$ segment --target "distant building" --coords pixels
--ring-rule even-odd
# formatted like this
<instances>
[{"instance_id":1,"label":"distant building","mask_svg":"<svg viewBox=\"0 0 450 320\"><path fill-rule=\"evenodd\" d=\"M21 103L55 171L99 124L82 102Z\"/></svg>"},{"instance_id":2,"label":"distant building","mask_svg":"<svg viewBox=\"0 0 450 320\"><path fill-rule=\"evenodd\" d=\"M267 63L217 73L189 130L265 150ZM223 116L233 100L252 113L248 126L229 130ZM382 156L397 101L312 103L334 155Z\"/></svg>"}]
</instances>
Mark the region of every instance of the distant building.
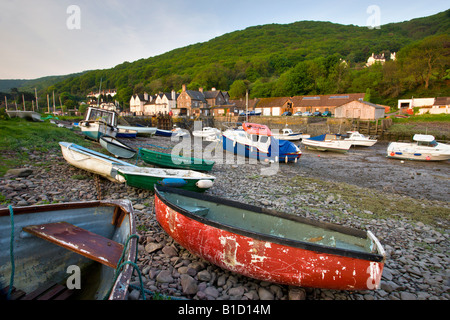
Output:
<instances>
[{"instance_id":1,"label":"distant building","mask_svg":"<svg viewBox=\"0 0 450 320\"><path fill-rule=\"evenodd\" d=\"M217 90L213 87L211 91L205 91L200 87L198 91L192 90L187 90L186 85L182 84L182 90L177 99L177 107L174 111L174 115L198 116L203 115L207 116L212 114L213 110L216 114L228 112L232 109L234 113L233 105L230 105L228 92Z\"/></svg>"},{"instance_id":2,"label":"distant building","mask_svg":"<svg viewBox=\"0 0 450 320\"><path fill-rule=\"evenodd\" d=\"M419 108L418 114L450 114L450 97L438 97L436 98L420 98L404 99L398 100L398 109L403 113L414 114L413 108Z\"/></svg>"},{"instance_id":3,"label":"distant building","mask_svg":"<svg viewBox=\"0 0 450 320\"><path fill-rule=\"evenodd\" d=\"M179 95L174 91L170 93L161 93L154 95L149 95L148 93L140 94L136 94L131 97L130 102L130 112L135 115L140 116L144 115L149 116L160 114L170 113L177 105L177 99Z\"/></svg>"},{"instance_id":4,"label":"distant building","mask_svg":"<svg viewBox=\"0 0 450 320\"><path fill-rule=\"evenodd\" d=\"M191 90L186 90L186 86L184 83L182 86L182 91L177 99L177 107L175 112L174 110L174 115L183 115L190 116L197 115L197 116L201 114L208 113L208 104L203 93L203 88L199 88L199 91Z\"/></svg>"},{"instance_id":5,"label":"distant building","mask_svg":"<svg viewBox=\"0 0 450 320\"><path fill-rule=\"evenodd\" d=\"M131 97L130 102L130 112L134 114L135 115L140 116L145 114L144 105L152 101L153 98L146 93L142 94L136 94Z\"/></svg>"},{"instance_id":6,"label":"distant building","mask_svg":"<svg viewBox=\"0 0 450 320\"><path fill-rule=\"evenodd\" d=\"M398 102L398 110L402 113L414 114L413 113L413 108L416 107L421 107L430 108L434 105L435 101L435 98L414 98L410 99L399 99Z\"/></svg>"},{"instance_id":7,"label":"distant building","mask_svg":"<svg viewBox=\"0 0 450 320\"><path fill-rule=\"evenodd\" d=\"M97 100L100 95L108 96L106 95L113 97L117 94L117 90L115 89L110 89L106 90L103 90L99 93L98 91L97 93L91 92L86 96L91 98L95 97Z\"/></svg>"},{"instance_id":8,"label":"distant building","mask_svg":"<svg viewBox=\"0 0 450 320\"><path fill-rule=\"evenodd\" d=\"M292 113L301 112L310 112L312 113L318 111L322 113L329 110L334 115L334 109L339 106L348 102L356 100L363 100L365 96L365 93L354 93L352 94L319 95L305 96L284 97L264 98L259 99L254 110L261 113L264 116L279 116L287 111Z\"/></svg>"},{"instance_id":9,"label":"distant building","mask_svg":"<svg viewBox=\"0 0 450 320\"><path fill-rule=\"evenodd\" d=\"M373 52L371 56L371 57L368 58L366 65L368 67L376 63L384 64L386 62L386 58L384 53L376 55ZM396 54L395 52L390 54L390 60L396 60Z\"/></svg>"},{"instance_id":10,"label":"distant building","mask_svg":"<svg viewBox=\"0 0 450 320\"><path fill-rule=\"evenodd\" d=\"M385 107L368 102L360 100L355 100L344 104L335 108L334 113L335 118L345 118L367 120L376 120L385 117Z\"/></svg>"}]
</instances>

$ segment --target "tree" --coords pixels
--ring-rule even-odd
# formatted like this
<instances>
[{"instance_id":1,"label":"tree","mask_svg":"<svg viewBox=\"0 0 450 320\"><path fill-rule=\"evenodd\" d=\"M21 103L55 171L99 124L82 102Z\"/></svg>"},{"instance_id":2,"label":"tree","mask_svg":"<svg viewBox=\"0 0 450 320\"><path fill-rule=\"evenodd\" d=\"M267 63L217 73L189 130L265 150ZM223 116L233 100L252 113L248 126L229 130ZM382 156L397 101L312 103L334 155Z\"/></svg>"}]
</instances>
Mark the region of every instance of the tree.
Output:
<instances>
[{"instance_id":1,"label":"tree","mask_svg":"<svg viewBox=\"0 0 450 320\"><path fill-rule=\"evenodd\" d=\"M233 99L245 97L248 87L245 81L243 80L237 80L233 82L233 83L230 87L229 93L231 98Z\"/></svg>"},{"instance_id":2,"label":"tree","mask_svg":"<svg viewBox=\"0 0 450 320\"><path fill-rule=\"evenodd\" d=\"M428 89L431 80L434 74L441 75L442 78L446 69L450 63L450 36L446 34L428 37L423 40L413 44L399 51L398 58L406 74L412 74L417 85L418 84L423 84L425 89Z\"/></svg>"}]
</instances>

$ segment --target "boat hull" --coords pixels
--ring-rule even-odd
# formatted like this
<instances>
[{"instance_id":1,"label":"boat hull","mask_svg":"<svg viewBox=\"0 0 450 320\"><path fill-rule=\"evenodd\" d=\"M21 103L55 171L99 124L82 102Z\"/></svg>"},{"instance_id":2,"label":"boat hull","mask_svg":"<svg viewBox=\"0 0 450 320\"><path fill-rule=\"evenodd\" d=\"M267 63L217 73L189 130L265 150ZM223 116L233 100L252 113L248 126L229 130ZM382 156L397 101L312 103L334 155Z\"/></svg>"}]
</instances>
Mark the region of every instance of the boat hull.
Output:
<instances>
[{"instance_id":1,"label":"boat hull","mask_svg":"<svg viewBox=\"0 0 450 320\"><path fill-rule=\"evenodd\" d=\"M288 240L267 235L241 230L214 222L210 222L200 216L196 217L170 202L161 195L164 189L157 187L155 194L155 212L157 220L163 229L178 243L194 254L222 268L256 279L294 286L323 288L341 290L360 290L375 289L379 287L384 261L384 257L376 256L374 260L363 258L350 254L346 255L337 250L327 249L317 245L292 244ZM235 205L245 207L244 203Z\"/></svg>"},{"instance_id":2,"label":"boat hull","mask_svg":"<svg viewBox=\"0 0 450 320\"><path fill-rule=\"evenodd\" d=\"M281 134L273 134L273 138L274 137L280 140L294 141L298 141L304 139L310 138L310 135L301 133L299 131L299 133Z\"/></svg>"},{"instance_id":3,"label":"boat hull","mask_svg":"<svg viewBox=\"0 0 450 320\"><path fill-rule=\"evenodd\" d=\"M443 161L450 160L450 150L445 151L438 148L434 147L418 146L414 144L393 142L388 145L387 151L387 157L390 158L406 160L427 161Z\"/></svg>"},{"instance_id":4,"label":"boat hull","mask_svg":"<svg viewBox=\"0 0 450 320\"><path fill-rule=\"evenodd\" d=\"M155 165L159 167L181 169L201 171L211 171L215 163L214 161L210 160L196 158L192 158L177 156L172 157L172 154L154 151L140 147L139 152L139 157L145 162L149 164Z\"/></svg>"},{"instance_id":5,"label":"boat hull","mask_svg":"<svg viewBox=\"0 0 450 320\"><path fill-rule=\"evenodd\" d=\"M322 151L328 151L342 153L346 153L350 148L352 144L350 141L341 140L323 141L318 141L310 139L303 139L302 142L308 149Z\"/></svg>"},{"instance_id":6,"label":"boat hull","mask_svg":"<svg viewBox=\"0 0 450 320\"><path fill-rule=\"evenodd\" d=\"M191 191L200 192L204 192L213 185L215 178L214 176L204 174L189 170L161 169L156 168L122 167L116 167L118 174L123 176L126 181L127 185L138 188L149 190L154 190L154 185L168 185Z\"/></svg>"},{"instance_id":7,"label":"boat hull","mask_svg":"<svg viewBox=\"0 0 450 320\"><path fill-rule=\"evenodd\" d=\"M116 136L118 138L136 138L137 136L137 131L135 130L131 130L118 128L118 130Z\"/></svg>"},{"instance_id":8,"label":"boat hull","mask_svg":"<svg viewBox=\"0 0 450 320\"><path fill-rule=\"evenodd\" d=\"M18 111L20 110L15 111L11 110L7 110L6 112L10 118L18 117L21 118L34 121L37 122L42 122L45 121L41 119L41 115L39 113L32 111Z\"/></svg>"},{"instance_id":9,"label":"boat hull","mask_svg":"<svg viewBox=\"0 0 450 320\"><path fill-rule=\"evenodd\" d=\"M377 141L378 140L357 140L343 139L351 142L353 146L362 146L369 147L374 145Z\"/></svg>"},{"instance_id":10,"label":"boat hull","mask_svg":"<svg viewBox=\"0 0 450 320\"><path fill-rule=\"evenodd\" d=\"M137 151L116 139L112 137L104 136L103 135L100 139L100 143L102 147L115 156L121 158L125 158L129 159L134 157Z\"/></svg>"},{"instance_id":11,"label":"boat hull","mask_svg":"<svg viewBox=\"0 0 450 320\"><path fill-rule=\"evenodd\" d=\"M236 141L229 137L224 133L222 136L222 145L224 150L231 152L237 155L243 156L249 158L257 159L261 161L291 162L297 162L301 155L301 151L296 151L292 149L292 152L287 153L281 152L272 152L272 146L270 147L268 152L261 152L258 148L245 144ZM281 144L285 141L280 141Z\"/></svg>"},{"instance_id":12,"label":"boat hull","mask_svg":"<svg viewBox=\"0 0 450 320\"><path fill-rule=\"evenodd\" d=\"M143 135L147 134L154 135L156 132L157 128L155 127L149 127L131 126L124 126L118 125L117 127L118 129L127 130L136 131L138 135Z\"/></svg>"},{"instance_id":13,"label":"boat hull","mask_svg":"<svg viewBox=\"0 0 450 320\"><path fill-rule=\"evenodd\" d=\"M77 226L118 243L125 245L128 237L136 232L133 209L130 201L96 201L90 202L67 203L26 207L13 208L14 218L14 255L15 273L13 286L18 290L22 290L27 294L50 283L60 283L66 285L65 279L73 273L68 271L70 266L80 266L82 280L81 289L74 294L80 299L104 299L111 288L111 293L107 298L113 300L126 300L127 290L133 269L130 265L125 265L114 283L115 269L87 258L82 255L22 231L23 228L32 225L53 223L64 221ZM3 248L9 248L11 234L10 219L10 213L8 209L0 209L0 243ZM0 284L5 285L9 284L11 271L10 250L1 250L0 255ZM124 261L135 261L137 241L133 237L130 241L124 257ZM94 276L90 274L93 270L97 271ZM88 277L92 281L85 281Z\"/></svg>"},{"instance_id":14,"label":"boat hull","mask_svg":"<svg viewBox=\"0 0 450 320\"><path fill-rule=\"evenodd\" d=\"M104 122L100 121L81 121L80 123L80 127L82 134L86 136L87 138L95 141L99 141L102 136L108 136L115 137L117 133L117 132L114 128L114 127L108 125Z\"/></svg>"}]
</instances>

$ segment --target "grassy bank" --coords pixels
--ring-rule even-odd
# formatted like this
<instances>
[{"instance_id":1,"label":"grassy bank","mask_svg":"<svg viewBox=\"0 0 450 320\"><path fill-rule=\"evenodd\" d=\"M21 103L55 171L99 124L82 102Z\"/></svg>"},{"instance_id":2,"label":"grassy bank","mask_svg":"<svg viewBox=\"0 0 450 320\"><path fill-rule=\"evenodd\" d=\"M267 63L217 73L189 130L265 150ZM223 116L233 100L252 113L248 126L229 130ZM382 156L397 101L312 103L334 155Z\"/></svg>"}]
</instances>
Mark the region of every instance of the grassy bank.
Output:
<instances>
[{"instance_id":1,"label":"grassy bank","mask_svg":"<svg viewBox=\"0 0 450 320\"><path fill-rule=\"evenodd\" d=\"M399 136L411 137L415 134L427 134L435 136L437 140L450 140L450 114L439 114L435 115L426 114L422 115L417 115L411 116L407 118L393 118L393 125L389 128L388 133Z\"/></svg>"},{"instance_id":2,"label":"grassy bank","mask_svg":"<svg viewBox=\"0 0 450 320\"><path fill-rule=\"evenodd\" d=\"M33 155L40 154L62 152L58 143L62 141L72 142L84 146L89 147L93 144L86 140L80 135L73 131L65 128L60 128L48 122L32 122L21 119L10 119L6 120L0 120L0 176L4 175L8 169L21 167L31 161Z\"/></svg>"}]
</instances>

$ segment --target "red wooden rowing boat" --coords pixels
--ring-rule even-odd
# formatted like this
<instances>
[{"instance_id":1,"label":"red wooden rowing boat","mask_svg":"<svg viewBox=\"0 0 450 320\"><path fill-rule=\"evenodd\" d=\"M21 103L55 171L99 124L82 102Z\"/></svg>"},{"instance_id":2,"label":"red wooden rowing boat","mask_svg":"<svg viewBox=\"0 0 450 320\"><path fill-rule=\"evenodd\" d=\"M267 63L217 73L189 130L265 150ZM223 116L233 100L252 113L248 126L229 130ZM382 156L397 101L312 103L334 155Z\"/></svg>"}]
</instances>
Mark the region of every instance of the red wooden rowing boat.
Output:
<instances>
[{"instance_id":1,"label":"red wooden rowing boat","mask_svg":"<svg viewBox=\"0 0 450 320\"><path fill-rule=\"evenodd\" d=\"M272 136L272 133L270 129L265 125L258 124L252 123L247 123L247 122L242 124L243 129L250 134Z\"/></svg>"},{"instance_id":2,"label":"red wooden rowing boat","mask_svg":"<svg viewBox=\"0 0 450 320\"><path fill-rule=\"evenodd\" d=\"M288 285L345 290L360 290L375 289L379 287L385 259L385 253L379 241L370 231L364 231L303 218L295 215L277 212L203 194L157 186L155 190L155 212L157 220L164 230L176 241L192 253L222 268L256 279Z\"/></svg>"}]
</instances>

